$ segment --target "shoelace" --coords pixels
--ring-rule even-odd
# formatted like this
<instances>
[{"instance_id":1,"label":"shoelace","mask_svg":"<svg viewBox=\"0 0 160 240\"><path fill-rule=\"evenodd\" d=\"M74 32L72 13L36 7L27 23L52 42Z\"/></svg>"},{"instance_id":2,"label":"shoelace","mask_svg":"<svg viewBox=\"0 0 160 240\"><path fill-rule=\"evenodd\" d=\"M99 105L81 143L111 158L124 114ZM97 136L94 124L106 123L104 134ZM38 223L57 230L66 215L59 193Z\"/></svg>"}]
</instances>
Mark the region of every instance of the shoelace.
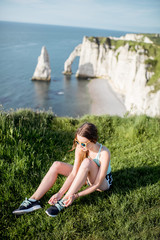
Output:
<instances>
[{"instance_id":1,"label":"shoelace","mask_svg":"<svg viewBox=\"0 0 160 240\"><path fill-rule=\"evenodd\" d=\"M25 199L20 206L22 206L26 207L30 205L31 203L26 197Z\"/></svg>"},{"instance_id":2,"label":"shoelace","mask_svg":"<svg viewBox=\"0 0 160 240\"><path fill-rule=\"evenodd\" d=\"M58 209L60 212L63 208L64 209L65 206L64 205L62 200L58 201L55 205Z\"/></svg>"}]
</instances>

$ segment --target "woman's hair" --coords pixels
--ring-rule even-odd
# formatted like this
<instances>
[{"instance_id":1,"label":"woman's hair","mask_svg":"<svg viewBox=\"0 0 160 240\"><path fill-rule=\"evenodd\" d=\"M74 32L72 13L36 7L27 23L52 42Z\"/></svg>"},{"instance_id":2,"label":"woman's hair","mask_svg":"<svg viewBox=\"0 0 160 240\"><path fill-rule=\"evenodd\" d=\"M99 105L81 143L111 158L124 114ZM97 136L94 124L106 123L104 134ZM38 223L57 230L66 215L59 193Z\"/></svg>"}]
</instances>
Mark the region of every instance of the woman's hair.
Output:
<instances>
[{"instance_id":1,"label":"woman's hair","mask_svg":"<svg viewBox=\"0 0 160 240\"><path fill-rule=\"evenodd\" d=\"M98 139L98 132L96 126L94 124L86 122L87 123L85 123L78 128L75 134L75 137L72 148L70 151L72 151L76 148L76 144L75 140L77 137L78 134L79 136L87 138L90 142L96 143ZM82 162L84 158L88 157L88 150L87 152L83 152L82 150L81 161Z\"/></svg>"},{"instance_id":2,"label":"woman's hair","mask_svg":"<svg viewBox=\"0 0 160 240\"><path fill-rule=\"evenodd\" d=\"M79 135L79 136L87 138L88 140L94 143L96 143L98 139L98 134L96 126L94 124L86 122L87 123L85 123L77 129L75 136L76 139L77 135Z\"/></svg>"}]
</instances>

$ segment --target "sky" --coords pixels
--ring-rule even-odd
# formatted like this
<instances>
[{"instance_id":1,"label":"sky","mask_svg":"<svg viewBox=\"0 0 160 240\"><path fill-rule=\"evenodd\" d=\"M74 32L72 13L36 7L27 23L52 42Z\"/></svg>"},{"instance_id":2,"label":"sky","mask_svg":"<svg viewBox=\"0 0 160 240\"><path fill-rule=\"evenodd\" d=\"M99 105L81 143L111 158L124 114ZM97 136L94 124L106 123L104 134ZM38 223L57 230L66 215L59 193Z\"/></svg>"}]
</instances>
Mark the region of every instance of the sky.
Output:
<instances>
[{"instance_id":1,"label":"sky","mask_svg":"<svg viewBox=\"0 0 160 240\"><path fill-rule=\"evenodd\" d=\"M114 30L134 32L149 33L160 33L160 0L0 0L0 21L10 21L31 23L35 23L56 25L69 26L82 27Z\"/></svg>"}]
</instances>

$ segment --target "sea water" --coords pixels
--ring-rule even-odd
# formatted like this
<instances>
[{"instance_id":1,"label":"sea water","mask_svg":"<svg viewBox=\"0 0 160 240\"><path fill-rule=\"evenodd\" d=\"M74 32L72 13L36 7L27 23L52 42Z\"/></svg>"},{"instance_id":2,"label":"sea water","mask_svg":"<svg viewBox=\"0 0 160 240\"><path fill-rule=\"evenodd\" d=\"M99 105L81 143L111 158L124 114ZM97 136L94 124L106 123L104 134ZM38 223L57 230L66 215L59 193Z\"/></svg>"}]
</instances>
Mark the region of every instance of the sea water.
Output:
<instances>
[{"instance_id":1,"label":"sea water","mask_svg":"<svg viewBox=\"0 0 160 240\"><path fill-rule=\"evenodd\" d=\"M64 63L77 45L81 43L84 36L104 36L102 37L113 36L118 37L126 34L126 32L107 30L60 26L51 25L33 24L24 23L6 22L1 21L0 24L0 104L6 112L11 109L28 108L36 110L52 110L56 115L61 116L77 117L85 114L89 114L91 101L87 88L88 80L77 79L75 75L78 68L79 57L76 58L72 65L72 70L73 74L69 77L62 74L64 67ZM49 55L51 68L51 82L37 81L31 81L37 62L38 56L40 55L42 46L46 46Z\"/></svg>"}]
</instances>

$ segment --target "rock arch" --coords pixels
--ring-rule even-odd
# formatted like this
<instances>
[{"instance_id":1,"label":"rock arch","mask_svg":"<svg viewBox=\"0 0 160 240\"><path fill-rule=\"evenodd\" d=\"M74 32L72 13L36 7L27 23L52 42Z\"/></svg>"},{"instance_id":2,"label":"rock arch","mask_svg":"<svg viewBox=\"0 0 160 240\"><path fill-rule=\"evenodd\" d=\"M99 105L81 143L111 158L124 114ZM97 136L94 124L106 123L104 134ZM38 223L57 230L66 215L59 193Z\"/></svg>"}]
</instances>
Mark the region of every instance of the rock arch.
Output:
<instances>
[{"instance_id":1,"label":"rock arch","mask_svg":"<svg viewBox=\"0 0 160 240\"><path fill-rule=\"evenodd\" d=\"M79 44L73 51L70 55L68 59L65 61L64 66L64 70L63 74L67 75L71 75L72 74L72 70L71 67L74 60L77 56L80 56L81 52L81 50L82 44Z\"/></svg>"}]
</instances>

